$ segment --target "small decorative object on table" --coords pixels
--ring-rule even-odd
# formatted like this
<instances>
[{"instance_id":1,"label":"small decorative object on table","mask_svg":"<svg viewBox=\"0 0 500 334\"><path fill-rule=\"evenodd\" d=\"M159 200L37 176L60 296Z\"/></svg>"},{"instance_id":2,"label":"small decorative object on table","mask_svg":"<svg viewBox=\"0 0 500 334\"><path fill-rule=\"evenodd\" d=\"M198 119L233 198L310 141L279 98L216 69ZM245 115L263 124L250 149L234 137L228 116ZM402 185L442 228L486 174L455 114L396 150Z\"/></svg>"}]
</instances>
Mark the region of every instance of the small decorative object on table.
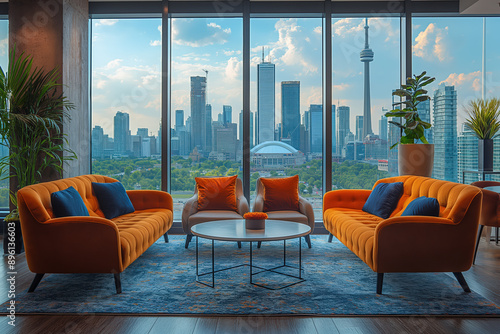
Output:
<instances>
[{"instance_id":1,"label":"small decorative object on table","mask_svg":"<svg viewBox=\"0 0 500 334\"><path fill-rule=\"evenodd\" d=\"M265 221L268 217L266 213L262 212L249 212L244 214L245 224L246 229L250 229L254 230L261 229L265 229Z\"/></svg>"}]
</instances>

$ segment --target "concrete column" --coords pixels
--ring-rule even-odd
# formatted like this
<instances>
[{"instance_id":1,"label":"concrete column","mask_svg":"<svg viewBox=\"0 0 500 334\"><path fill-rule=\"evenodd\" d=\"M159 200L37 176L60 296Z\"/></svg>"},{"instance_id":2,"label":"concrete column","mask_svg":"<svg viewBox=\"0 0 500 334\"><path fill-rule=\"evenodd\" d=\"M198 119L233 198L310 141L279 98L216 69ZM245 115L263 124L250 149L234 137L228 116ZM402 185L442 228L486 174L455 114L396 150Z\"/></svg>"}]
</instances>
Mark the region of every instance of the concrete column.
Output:
<instances>
[{"instance_id":1,"label":"concrete column","mask_svg":"<svg viewBox=\"0 0 500 334\"><path fill-rule=\"evenodd\" d=\"M64 119L63 132L68 135L69 147L77 154L78 159L64 166L63 176L68 177L90 173L90 123L88 70L89 72L88 0L18 0L9 2L9 44L11 48L15 45L18 53L23 51L33 56L35 66L49 70L57 67L61 73L64 95L75 105L75 109L70 111L70 119ZM52 179L57 176L47 175L46 179Z\"/></svg>"}]
</instances>

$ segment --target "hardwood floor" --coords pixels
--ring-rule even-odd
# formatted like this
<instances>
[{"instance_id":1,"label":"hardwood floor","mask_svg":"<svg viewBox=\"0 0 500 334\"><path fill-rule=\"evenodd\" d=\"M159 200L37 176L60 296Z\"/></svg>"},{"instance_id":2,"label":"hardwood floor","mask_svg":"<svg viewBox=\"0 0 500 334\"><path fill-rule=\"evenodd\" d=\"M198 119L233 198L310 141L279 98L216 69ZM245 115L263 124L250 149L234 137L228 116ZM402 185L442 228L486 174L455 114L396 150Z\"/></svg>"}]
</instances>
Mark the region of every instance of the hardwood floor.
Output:
<instances>
[{"instance_id":1,"label":"hardwood floor","mask_svg":"<svg viewBox=\"0 0 500 334\"><path fill-rule=\"evenodd\" d=\"M351 334L364 333L428 333L433 334L446 333L500 333L500 317L395 316L353 317L310 317L296 316L280 317L263 315L259 316L231 316L209 317L175 316L131 316L109 315L16 315L16 327L9 326L7 317L2 315L0 319L0 333L57 333L86 334L90 333L177 334L195 334L226 333L230 334L273 333L302 333L306 334L321 333L347 333ZM500 306L500 246L492 242L488 244L483 238L479 249L476 263L464 276L472 289ZM28 269L24 254L16 257L17 278L16 289L20 291L28 288L34 276ZM8 259L4 257L0 264L3 279L0 280L0 301L7 301L8 286L6 276Z\"/></svg>"}]
</instances>

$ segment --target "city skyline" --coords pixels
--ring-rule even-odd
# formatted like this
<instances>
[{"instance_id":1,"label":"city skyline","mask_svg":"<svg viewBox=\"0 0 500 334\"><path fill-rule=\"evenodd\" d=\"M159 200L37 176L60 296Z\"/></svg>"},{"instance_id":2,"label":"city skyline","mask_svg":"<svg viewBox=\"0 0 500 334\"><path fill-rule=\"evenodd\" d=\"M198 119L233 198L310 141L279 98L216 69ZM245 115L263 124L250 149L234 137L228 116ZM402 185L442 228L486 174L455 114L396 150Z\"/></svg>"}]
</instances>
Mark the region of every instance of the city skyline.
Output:
<instances>
[{"instance_id":1,"label":"city skyline","mask_svg":"<svg viewBox=\"0 0 500 334\"><path fill-rule=\"evenodd\" d=\"M159 44L159 20L153 19L142 20L93 20L93 94L94 124L100 124L108 133L113 134L111 120L115 111L120 110L139 115L137 127L154 128L153 121L158 125L161 87L160 80L161 48ZM232 105L235 112L241 111L241 98L235 103L228 101L226 92L235 92L234 97L241 96L241 39L237 38L241 31L241 21L237 19L174 19L173 24L175 29L173 44L173 67L180 69L173 74L172 99L172 110L179 109L189 111L189 100L185 98L190 89L180 88L186 81L185 72L194 70L203 75L202 68L210 70L213 87L218 87L211 94L210 102L214 110L220 110L223 105ZM467 99L477 96L480 65L480 38L482 31L482 18L414 18L414 72L424 69L437 78L436 85L444 80L448 84L455 83L459 94L458 126L463 118L461 107ZM252 32L251 66L255 68L261 60L262 46L266 46L267 58L283 68L276 73L276 86L283 80L278 77L293 67L303 86L308 88L307 98L316 96L310 89L317 86L321 90L321 68L314 67L314 49L320 48L320 43L314 44L315 39L321 32L319 21L312 19L252 19ZM364 19L333 19L334 53L334 101L340 99L340 105L350 105L353 116L362 114L362 99L352 99L363 84L362 64L354 61L363 47ZM393 65L400 61L390 50L399 44L399 18L369 18L370 34L370 45L377 49L377 59L370 64L371 78L385 77L371 88L372 119L379 119L383 108L391 108L386 91L399 86L399 67ZM500 72L498 45L490 42L487 51L487 94L500 92L498 76ZM187 23L206 29L207 35L202 35L203 41L193 40L194 36L186 36L179 30ZM312 41L301 45L294 55L284 42L284 38L295 37L302 40L300 36L307 36ZM478 47L472 52L461 52L464 43L457 43L462 35ZM318 101L301 101L301 115L305 112L310 104L321 104L321 96L317 95ZM137 94L140 98L134 98L134 84L139 80L138 85L146 94ZM487 19L490 30L500 26L500 20ZM251 73L251 90L255 97L256 73ZM256 98L251 98L251 111L256 111ZM372 121L374 134L379 132L378 123ZM276 125L280 120L280 111L276 110ZM352 45L343 43L348 39L353 40ZM466 34L461 34L465 26L469 27ZM217 68L211 68L209 64L219 64ZM276 98L279 102L280 93L277 89ZM131 36L134 47L126 36ZM488 35L486 39L491 41L493 36ZM120 107L122 99L124 103L125 108ZM296 54L303 49L305 54ZM354 116L350 127L354 127ZM154 106L155 112L148 111ZM199 55L196 50L204 50ZM446 55L446 63L441 59ZM288 81L295 78L282 78ZM464 63L457 64L462 58Z\"/></svg>"}]
</instances>

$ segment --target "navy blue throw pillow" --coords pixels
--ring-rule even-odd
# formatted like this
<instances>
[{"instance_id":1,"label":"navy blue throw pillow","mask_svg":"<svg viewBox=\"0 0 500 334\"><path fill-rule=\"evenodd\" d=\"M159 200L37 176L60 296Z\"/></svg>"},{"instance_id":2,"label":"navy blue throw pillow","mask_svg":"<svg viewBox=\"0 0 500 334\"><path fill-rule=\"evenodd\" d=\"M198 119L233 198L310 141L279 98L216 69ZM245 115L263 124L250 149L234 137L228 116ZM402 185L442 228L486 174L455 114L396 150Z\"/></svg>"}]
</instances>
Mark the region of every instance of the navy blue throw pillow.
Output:
<instances>
[{"instance_id":1,"label":"navy blue throw pillow","mask_svg":"<svg viewBox=\"0 0 500 334\"><path fill-rule=\"evenodd\" d=\"M98 201L100 209L101 209L107 219L111 219L122 215L134 212L135 210L128 196L124 187L120 182L104 183L98 183L92 182L93 189Z\"/></svg>"},{"instance_id":2,"label":"navy blue throw pillow","mask_svg":"<svg viewBox=\"0 0 500 334\"><path fill-rule=\"evenodd\" d=\"M398 202L401 197L403 193L403 182L396 182L394 183L381 183L376 186L372 191L370 195L364 205L362 210L385 219L389 218L391 214L397 206Z\"/></svg>"},{"instance_id":3,"label":"navy blue throw pillow","mask_svg":"<svg viewBox=\"0 0 500 334\"><path fill-rule=\"evenodd\" d=\"M423 216L430 216L439 217L440 206L438 201L434 198L430 198L423 196L412 200L403 212L401 216L410 216L414 215Z\"/></svg>"},{"instance_id":4,"label":"navy blue throw pillow","mask_svg":"<svg viewBox=\"0 0 500 334\"><path fill-rule=\"evenodd\" d=\"M74 187L70 186L70 187L64 190L52 193L51 196L51 203L54 216L58 218L60 217L75 216L89 216L89 213L85 205L81 196L78 192Z\"/></svg>"}]
</instances>

